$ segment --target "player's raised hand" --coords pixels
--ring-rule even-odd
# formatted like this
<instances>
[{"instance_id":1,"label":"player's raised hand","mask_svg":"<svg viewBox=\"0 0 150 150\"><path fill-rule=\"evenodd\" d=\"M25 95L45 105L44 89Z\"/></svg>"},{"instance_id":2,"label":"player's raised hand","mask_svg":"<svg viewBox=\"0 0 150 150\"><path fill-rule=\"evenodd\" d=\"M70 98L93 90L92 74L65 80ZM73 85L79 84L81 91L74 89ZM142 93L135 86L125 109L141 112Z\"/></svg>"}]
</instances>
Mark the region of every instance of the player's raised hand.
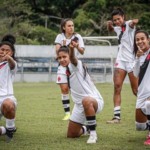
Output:
<instances>
[{"instance_id":1,"label":"player's raised hand","mask_svg":"<svg viewBox=\"0 0 150 150\"><path fill-rule=\"evenodd\" d=\"M113 22L110 20L108 21L107 22L107 30L109 31L113 31L114 30L113 26Z\"/></svg>"},{"instance_id":2,"label":"player's raised hand","mask_svg":"<svg viewBox=\"0 0 150 150\"><path fill-rule=\"evenodd\" d=\"M107 22L107 26L113 26L113 22L110 20L108 21Z\"/></svg>"},{"instance_id":3,"label":"player's raised hand","mask_svg":"<svg viewBox=\"0 0 150 150\"><path fill-rule=\"evenodd\" d=\"M5 52L0 52L0 57L1 61L7 61L11 56L10 57L11 53L10 55L11 52L3 53Z\"/></svg>"},{"instance_id":4,"label":"player's raised hand","mask_svg":"<svg viewBox=\"0 0 150 150\"><path fill-rule=\"evenodd\" d=\"M139 21L139 19L134 19L131 21L135 24L137 24Z\"/></svg>"},{"instance_id":5,"label":"player's raised hand","mask_svg":"<svg viewBox=\"0 0 150 150\"><path fill-rule=\"evenodd\" d=\"M138 50L136 56L137 58L138 56L138 58L144 54L144 53L140 48L138 45Z\"/></svg>"}]
</instances>

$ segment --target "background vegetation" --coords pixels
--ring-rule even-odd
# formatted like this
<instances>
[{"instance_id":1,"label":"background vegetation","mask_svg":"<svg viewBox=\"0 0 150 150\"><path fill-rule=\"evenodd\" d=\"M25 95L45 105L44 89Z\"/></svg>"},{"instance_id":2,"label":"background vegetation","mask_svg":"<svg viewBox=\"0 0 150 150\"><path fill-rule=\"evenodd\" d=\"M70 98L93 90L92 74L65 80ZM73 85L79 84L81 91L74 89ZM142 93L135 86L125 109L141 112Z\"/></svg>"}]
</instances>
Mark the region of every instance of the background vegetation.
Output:
<instances>
[{"instance_id":1,"label":"background vegetation","mask_svg":"<svg viewBox=\"0 0 150 150\"><path fill-rule=\"evenodd\" d=\"M150 7L149 9L150 4L150 0L91 0L0 0L0 37L7 33L13 33L17 38L17 44L42 44L46 45L53 44L56 35L60 32L59 28L61 19L68 17L73 18L75 23L75 28L76 32L78 32L83 36L102 36L113 35L106 30L106 21L110 18L110 14L114 8L118 7L122 7L126 14L126 19L139 18L140 22L139 21L139 26L145 30L150 31Z\"/></svg>"},{"instance_id":2,"label":"background vegetation","mask_svg":"<svg viewBox=\"0 0 150 150\"><path fill-rule=\"evenodd\" d=\"M104 109L101 113L97 115L97 125L98 143L91 145L85 144L89 136L83 136L79 138L71 139L66 138L66 136L68 121L62 121L64 114L61 101L60 90L59 86L54 83L15 83L14 85L15 95L18 101L18 104L16 120L17 131L14 136L13 140L9 143L5 143L5 136L0 136L0 150L144 150L149 149L149 146L144 146L143 143L146 139L147 131L135 131L135 107L136 97L132 95L131 89L129 84L124 84L122 92L122 117L121 124L113 124L115 125L106 124L106 121L112 118L113 114L113 102L112 98L113 94L113 84L96 84L97 88L101 93L104 99L105 103ZM5 121L4 118L0 121L0 125L5 125ZM73 104L71 101L71 108L73 108Z\"/></svg>"}]
</instances>

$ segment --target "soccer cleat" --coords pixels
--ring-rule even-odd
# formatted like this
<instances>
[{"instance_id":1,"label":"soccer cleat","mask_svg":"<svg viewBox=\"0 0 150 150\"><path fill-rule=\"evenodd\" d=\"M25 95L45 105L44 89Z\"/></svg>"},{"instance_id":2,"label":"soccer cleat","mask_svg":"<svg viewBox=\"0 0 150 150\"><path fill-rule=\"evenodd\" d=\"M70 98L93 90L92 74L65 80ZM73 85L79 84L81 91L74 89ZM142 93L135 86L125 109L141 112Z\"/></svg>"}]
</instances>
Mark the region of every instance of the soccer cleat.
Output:
<instances>
[{"instance_id":1,"label":"soccer cleat","mask_svg":"<svg viewBox=\"0 0 150 150\"><path fill-rule=\"evenodd\" d=\"M97 142L97 135L90 135L88 141L87 139L87 144L93 144Z\"/></svg>"},{"instance_id":2,"label":"soccer cleat","mask_svg":"<svg viewBox=\"0 0 150 150\"><path fill-rule=\"evenodd\" d=\"M66 114L62 120L64 120L65 121L70 119L70 113L69 113L67 114Z\"/></svg>"},{"instance_id":3,"label":"soccer cleat","mask_svg":"<svg viewBox=\"0 0 150 150\"><path fill-rule=\"evenodd\" d=\"M14 132L16 132L16 128L9 128L11 129L6 128L6 142L10 142L12 140Z\"/></svg>"},{"instance_id":4,"label":"soccer cleat","mask_svg":"<svg viewBox=\"0 0 150 150\"><path fill-rule=\"evenodd\" d=\"M150 138L149 135L144 143L144 145L150 145Z\"/></svg>"},{"instance_id":5,"label":"soccer cleat","mask_svg":"<svg viewBox=\"0 0 150 150\"><path fill-rule=\"evenodd\" d=\"M114 118L113 119L106 122L106 123L111 124L119 124L120 123L120 119Z\"/></svg>"}]
</instances>

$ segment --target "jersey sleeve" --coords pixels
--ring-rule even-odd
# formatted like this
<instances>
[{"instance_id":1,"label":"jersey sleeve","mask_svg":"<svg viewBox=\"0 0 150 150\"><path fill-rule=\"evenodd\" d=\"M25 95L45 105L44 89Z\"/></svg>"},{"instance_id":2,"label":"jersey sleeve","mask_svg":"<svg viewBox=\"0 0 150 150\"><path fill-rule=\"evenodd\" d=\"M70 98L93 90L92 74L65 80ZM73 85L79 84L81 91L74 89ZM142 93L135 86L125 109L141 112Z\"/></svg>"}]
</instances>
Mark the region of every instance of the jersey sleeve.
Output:
<instances>
[{"instance_id":1,"label":"jersey sleeve","mask_svg":"<svg viewBox=\"0 0 150 150\"><path fill-rule=\"evenodd\" d=\"M57 74L62 74L66 75L66 67L64 67L60 65L59 66L57 72Z\"/></svg>"},{"instance_id":2,"label":"jersey sleeve","mask_svg":"<svg viewBox=\"0 0 150 150\"><path fill-rule=\"evenodd\" d=\"M116 32L118 39L121 31L121 28L117 26L116 27L115 25L114 30Z\"/></svg>"},{"instance_id":3,"label":"jersey sleeve","mask_svg":"<svg viewBox=\"0 0 150 150\"><path fill-rule=\"evenodd\" d=\"M54 42L55 45L58 44L62 45L61 44L61 34L58 34L56 37L55 41Z\"/></svg>"},{"instance_id":4,"label":"jersey sleeve","mask_svg":"<svg viewBox=\"0 0 150 150\"><path fill-rule=\"evenodd\" d=\"M133 27L134 28L130 27L130 22L131 24L132 20L128 20L126 23L129 29L129 32L131 30L135 30L135 26Z\"/></svg>"},{"instance_id":5,"label":"jersey sleeve","mask_svg":"<svg viewBox=\"0 0 150 150\"><path fill-rule=\"evenodd\" d=\"M14 69L13 69L10 71L14 74L16 74L16 73L18 69L17 62L15 60L15 65Z\"/></svg>"}]
</instances>

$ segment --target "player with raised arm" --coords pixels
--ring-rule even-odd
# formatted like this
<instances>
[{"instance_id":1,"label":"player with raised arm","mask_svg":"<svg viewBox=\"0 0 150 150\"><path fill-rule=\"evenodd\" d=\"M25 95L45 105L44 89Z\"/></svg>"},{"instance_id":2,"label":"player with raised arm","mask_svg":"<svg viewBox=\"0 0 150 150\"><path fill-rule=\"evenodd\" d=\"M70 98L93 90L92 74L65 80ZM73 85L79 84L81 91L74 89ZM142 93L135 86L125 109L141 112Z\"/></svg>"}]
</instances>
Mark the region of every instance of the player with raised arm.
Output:
<instances>
[{"instance_id":1,"label":"player with raised arm","mask_svg":"<svg viewBox=\"0 0 150 150\"><path fill-rule=\"evenodd\" d=\"M102 111L104 103L102 97L91 80L86 68L80 60L78 60L74 53L74 49L75 47L73 43L71 43L69 47L71 48L69 49L68 47L64 46L60 47L58 51L58 60L60 64L62 66L67 68L67 72L65 73L68 77L68 84L70 88L72 99L74 103L74 107L69 121L68 128L67 137L70 138L75 138L87 133L87 127L89 128L90 134L89 138L86 143L92 144L97 142L96 123L96 113L98 113ZM84 126L85 122L87 122L87 126Z\"/></svg>"},{"instance_id":2,"label":"player with raised arm","mask_svg":"<svg viewBox=\"0 0 150 150\"><path fill-rule=\"evenodd\" d=\"M149 132L145 142L144 141L144 145L150 145L150 42L149 34L146 32L142 30L140 30L135 33L135 54L136 56L134 68L134 74L138 79L139 77L138 88L137 98L136 105L136 114L135 118L136 122L136 129L140 131L148 130Z\"/></svg>"},{"instance_id":3,"label":"player with raised arm","mask_svg":"<svg viewBox=\"0 0 150 150\"><path fill-rule=\"evenodd\" d=\"M114 92L113 96L114 108L114 115L112 120L107 121L107 123L113 124L114 123L120 123L121 117L121 92L123 83L127 74L129 78L133 94L136 95L137 91L137 86L138 80L134 77L133 72L133 65L135 57L133 53L134 36L135 30L135 26L138 22L138 19L135 19L126 21L125 19L125 15L124 11L120 8L116 8L118 9L114 9L111 15L112 21L108 21L108 25L107 27L109 31L115 31L117 35L118 39L119 46L118 47L118 52L116 60L114 67L115 67L114 75L113 79L114 83Z\"/></svg>"},{"instance_id":4,"label":"player with raised arm","mask_svg":"<svg viewBox=\"0 0 150 150\"><path fill-rule=\"evenodd\" d=\"M5 135L6 133L7 138L7 142L9 142L13 137L14 132L16 131L15 122L16 107L17 103L15 96L14 98L13 86L13 82L12 84L15 75L17 71L17 64L15 60L15 46L14 48L15 41L15 37L12 35L7 35L5 36L4 36L0 44L0 115L5 117L6 119L6 127L2 126L0 126L0 135Z\"/></svg>"},{"instance_id":5,"label":"player with raised arm","mask_svg":"<svg viewBox=\"0 0 150 150\"><path fill-rule=\"evenodd\" d=\"M65 18L67 19L63 19L61 23L61 33L57 35L56 40L55 38L55 42L56 56L58 52L58 51L61 46L68 46L72 40L76 50L75 52L76 56L80 54L83 55L84 53L84 43L82 38L80 34L74 32L74 24L72 19L70 18ZM59 84L61 91L62 95L61 96L63 106L65 113L65 115L63 119L61 120L68 120L70 117L70 106L69 93L69 89L67 81L67 76L63 73L66 72L66 67L59 65L57 73L57 84Z\"/></svg>"}]
</instances>

